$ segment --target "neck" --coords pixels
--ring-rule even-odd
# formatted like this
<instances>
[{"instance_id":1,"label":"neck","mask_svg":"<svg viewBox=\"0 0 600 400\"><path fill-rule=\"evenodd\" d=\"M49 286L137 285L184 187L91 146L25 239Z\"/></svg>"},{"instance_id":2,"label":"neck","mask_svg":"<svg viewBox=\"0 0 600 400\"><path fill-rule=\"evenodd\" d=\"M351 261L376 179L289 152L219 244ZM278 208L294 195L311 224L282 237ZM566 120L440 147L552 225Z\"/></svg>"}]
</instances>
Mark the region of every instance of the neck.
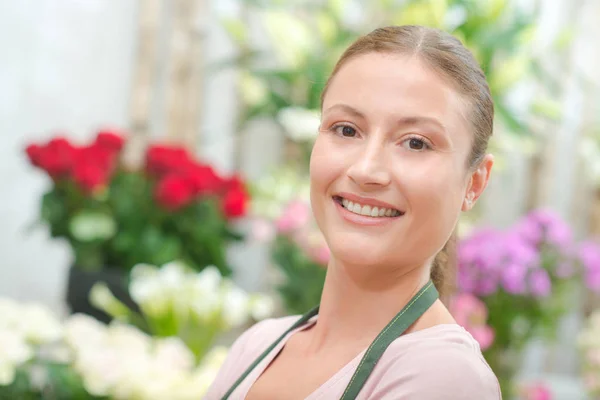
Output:
<instances>
[{"instance_id":1,"label":"neck","mask_svg":"<svg viewBox=\"0 0 600 400\"><path fill-rule=\"evenodd\" d=\"M379 272L376 279L364 268L351 268L333 259L329 264L321 301L317 322L312 330L311 351L316 353L323 349L329 349L339 347L354 347L363 348L369 345L379 333L425 284L429 279L428 269L421 266L410 269L403 269L402 272L392 271L383 277Z\"/></svg>"}]
</instances>

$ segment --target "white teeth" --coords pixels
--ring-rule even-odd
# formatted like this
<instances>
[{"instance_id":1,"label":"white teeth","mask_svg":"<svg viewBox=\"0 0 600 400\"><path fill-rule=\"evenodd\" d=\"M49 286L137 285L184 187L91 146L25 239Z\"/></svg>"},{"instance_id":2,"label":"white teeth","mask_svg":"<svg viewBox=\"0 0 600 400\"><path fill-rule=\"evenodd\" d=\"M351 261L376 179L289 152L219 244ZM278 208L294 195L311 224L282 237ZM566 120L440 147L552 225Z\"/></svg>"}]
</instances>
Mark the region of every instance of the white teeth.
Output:
<instances>
[{"instance_id":1,"label":"white teeth","mask_svg":"<svg viewBox=\"0 0 600 400\"><path fill-rule=\"evenodd\" d=\"M360 214L363 215L367 216L371 216L371 206L367 205L366 205L362 207Z\"/></svg>"},{"instance_id":2,"label":"white teeth","mask_svg":"<svg viewBox=\"0 0 600 400\"><path fill-rule=\"evenodd\" d=\"M372 207L368 205L363 206L357 203L353 203L353 202L343 198L341 202L343 207L352 212L356 214L373 217L392 217L399 216L400 212L397 210L380 207Z\"/></svg>"}]
</instances>

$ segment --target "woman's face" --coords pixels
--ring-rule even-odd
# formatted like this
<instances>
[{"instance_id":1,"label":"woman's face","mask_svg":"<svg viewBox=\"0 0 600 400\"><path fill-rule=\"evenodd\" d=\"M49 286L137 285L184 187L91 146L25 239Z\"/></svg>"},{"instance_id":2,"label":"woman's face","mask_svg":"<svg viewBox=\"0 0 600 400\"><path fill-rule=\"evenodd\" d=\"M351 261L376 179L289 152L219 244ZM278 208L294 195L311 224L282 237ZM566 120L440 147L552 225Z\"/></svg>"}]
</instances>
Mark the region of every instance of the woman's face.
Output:
<instances>
[{"instance_id":1,"label":"woman's face","mask_svg":"<svg viewBox=\"0 0 600 400\"><path fill-rule=\"evenodd\" d=\"M310 165L311 185L311 202L317 222L325 237L335 260L340 260L346 265L377 266L391 269L419 267L430 261L446 242L455 226L461 210L468 210L486 186L493 159L489 155L476 170L469 169L467 163L473 140L472 128L466 118L467 106L460 96L440 77L417 58L398 55L371 53L353 58L342 66L331 82L324 99L320 131L312 152Z\"/></svg>"}]
</instances>

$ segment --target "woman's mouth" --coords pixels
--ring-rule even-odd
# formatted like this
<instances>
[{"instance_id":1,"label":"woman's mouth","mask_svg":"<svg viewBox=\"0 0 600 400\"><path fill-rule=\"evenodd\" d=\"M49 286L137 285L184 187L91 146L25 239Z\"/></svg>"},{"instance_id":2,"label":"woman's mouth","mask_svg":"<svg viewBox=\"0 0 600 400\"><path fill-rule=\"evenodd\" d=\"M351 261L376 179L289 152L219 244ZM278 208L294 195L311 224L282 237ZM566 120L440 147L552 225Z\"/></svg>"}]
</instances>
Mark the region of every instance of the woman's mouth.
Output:
<instances>
[{"instance_id":1,"label":"woman's mouth","mask_svg":"<svg viewBox=\"0 0 600 400\"><path fill-rule=\"evenodd\" d=\"M362 204L355 201L351 201L340 196L333 196L333 200L342 206L343 208L352 213L358 215L376 218L392 218L402 216L404 213L396 209L392 208L379 207L377 206L366 204Z\"/></svg>"}]
</instances>

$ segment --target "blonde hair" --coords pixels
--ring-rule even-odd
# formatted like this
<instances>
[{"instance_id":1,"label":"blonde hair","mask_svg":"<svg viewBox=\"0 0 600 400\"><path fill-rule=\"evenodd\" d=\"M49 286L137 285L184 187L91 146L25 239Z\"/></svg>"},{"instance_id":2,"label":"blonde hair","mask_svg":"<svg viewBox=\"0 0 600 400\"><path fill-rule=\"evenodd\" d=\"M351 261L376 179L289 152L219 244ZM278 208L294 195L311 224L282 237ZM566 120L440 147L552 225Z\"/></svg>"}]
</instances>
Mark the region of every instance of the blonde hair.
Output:
<instances>
[{"instance_id":1,"label":"blonde hair","mask_svg":"<svg viewBox=\"0 0 600 400\"><path fill-rule=\"evenodd\" d=\"M483 71L471 52L455 37L441 30L422 26L406 25L408 26L392 26L379 28L359 38L347 48L338 61L321 94L321 105L332 80L343 65L355 57L370 53L391 53L417 56L426 64L448 81L451 86L463 97L469 108L467 117L473 130L473 140L471 152L466 162L469 169L478 165L486 154L488 143L493 131L494 107L490 90ZM444 296L454 289L455 273L455 258L454 251L455 234L454 232L443 248L437 255L432 266L431 277L441 295Z\"/></svg>"}]
</instances>

